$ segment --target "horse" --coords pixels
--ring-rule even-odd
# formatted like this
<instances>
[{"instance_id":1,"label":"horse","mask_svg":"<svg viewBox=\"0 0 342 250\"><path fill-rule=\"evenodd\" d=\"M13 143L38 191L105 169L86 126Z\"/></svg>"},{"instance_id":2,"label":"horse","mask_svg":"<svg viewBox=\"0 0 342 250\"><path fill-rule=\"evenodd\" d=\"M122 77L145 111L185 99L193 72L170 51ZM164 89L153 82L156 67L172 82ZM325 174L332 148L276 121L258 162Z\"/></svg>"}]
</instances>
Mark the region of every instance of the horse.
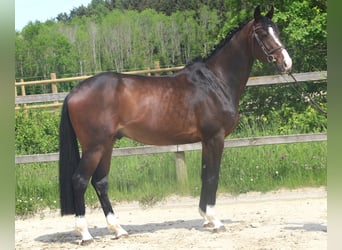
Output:
<instances>
[{"instance_id":1,"label":"horse","mask_svg":"<svg viewBox=\"0 0 342 250\"><path fill-rule=\"evenodd\" d=\"M59 136L60 151L59 160L59 180L61 215L74 214L76 219L76 230L82 238L82 245L93 241L93 237L89 233L85 217L85 203L84 194L90 181L95 190L106 218L108 229L118 238L129 235L119 223L108 196L108 176L111 160L111 154L115 141L124 136L145 144L158 145L170 145L201 142L202 148L201 179L202 183L199 202L199 212L204 220L203 226L219 231L225 229L224 224L215 216L216 194L218 186L220 166L225 137L229 135L237 125L239 116L238 110L240 97L245 87L255 60L273 64L280 73L290 72L292 65L292 60L279 37L279 30L272 20L274 12L273 5L266 15L262 14L259 6L254 9L254 18L232 31L227 36L207 57L195 60L176 73L165 76L143 76L106 72L97 74L80 82L65 98L62 109ZM81 157L78 142L81 147Z\"/></svg>"}]
</instances>

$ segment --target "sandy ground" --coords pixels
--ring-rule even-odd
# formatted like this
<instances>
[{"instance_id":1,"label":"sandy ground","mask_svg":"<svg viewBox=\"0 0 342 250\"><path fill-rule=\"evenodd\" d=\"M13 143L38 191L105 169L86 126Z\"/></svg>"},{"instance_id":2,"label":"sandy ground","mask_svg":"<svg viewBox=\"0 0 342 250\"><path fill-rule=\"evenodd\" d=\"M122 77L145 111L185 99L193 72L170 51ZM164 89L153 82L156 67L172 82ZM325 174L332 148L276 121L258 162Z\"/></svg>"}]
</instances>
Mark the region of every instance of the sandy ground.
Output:
<instances>
[{"instance_id":1,"label":"sandy ground","mask_svg":"<svg viewBox=\"0 0 342 250\"><path fill-rule=\"evenodd\" d=\"M24 219L15 219L15 249L143 249L272 249L327 249L327 193L325 188L304 188L290 191L283 190L261 194L256 192L235 196L224 194L218 195L216 213L226 226L226 232L214 233L202 227L202 220L197 211L198 198L172 196L151 208L145 209L141 208L137 202L119 204L115 206L121 224L129 233L129 237L116 240L112 234L107 230L104 215L100 209L87 209L87 220L90 232L95 238L95 242L87 246L79 246L80 238L74 230L74 216L60 216L58 211L45 211L32 217Z\"/></svg>"}]
</instances>

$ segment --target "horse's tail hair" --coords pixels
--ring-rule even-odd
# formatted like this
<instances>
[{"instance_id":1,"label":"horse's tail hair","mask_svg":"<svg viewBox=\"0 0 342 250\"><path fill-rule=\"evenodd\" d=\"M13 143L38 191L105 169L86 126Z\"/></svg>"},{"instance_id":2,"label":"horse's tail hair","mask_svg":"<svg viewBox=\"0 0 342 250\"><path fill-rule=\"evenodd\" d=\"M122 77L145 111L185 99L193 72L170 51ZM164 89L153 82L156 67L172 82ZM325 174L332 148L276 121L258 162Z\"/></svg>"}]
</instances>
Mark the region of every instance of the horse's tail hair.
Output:
<instances>
[{"instance_id":1,"label":"horse's tail hair","mask_svg":"<svg viewBox=\"0 0 342 250\"><path fill-rule=\"evenodd\" d=\"M80 155L77 142L76 136L69 117L68 106L68 95L65 99L63 104L61 118L59 132L59 181L60 199L61 215L75 214L74 196L72 177L80 161Z\"/></svg>"}]
</instances>

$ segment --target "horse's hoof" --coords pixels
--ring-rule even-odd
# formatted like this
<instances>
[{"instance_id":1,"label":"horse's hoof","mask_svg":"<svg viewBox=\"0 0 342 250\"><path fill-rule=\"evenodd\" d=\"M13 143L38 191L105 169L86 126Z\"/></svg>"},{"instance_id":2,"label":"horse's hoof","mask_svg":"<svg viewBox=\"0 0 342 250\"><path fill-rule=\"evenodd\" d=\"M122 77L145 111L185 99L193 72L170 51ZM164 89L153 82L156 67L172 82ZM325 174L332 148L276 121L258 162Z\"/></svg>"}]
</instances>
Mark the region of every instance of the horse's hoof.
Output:
<instances>
[{"instance_id":1,"label":"horse's hoof","mask_svg":"<svg viewBox=\"0 0 342 250\"><path fill-rule=\"evenodd\" d=\"M206 228L214 228L214 223L208 221L204 223L203 222L203 227Z\"/></svg>"},{"instance_id":2,"label":"horse's hoof","mask_svg":"<svg viewBox=\"0 0 342 250\"><path fill-rule=\"evenodd\" d=\"M223 225L218 228L214 228L212 232L215 233L227 232L226 231L225 225L224 227Z\"/></svg>"},{"instance_id":3,"label":"horse's hoof","mask_svg":"<svg viewBox=\"0 0 342 250\"><path fill-rule=\"evenodd\" d=\"M94 239L90 239L88 240L82 240L80 243L81 246L86 246L92 243L93 241L94 243Z\"/></svg>"},{"instance_id":4,"label":"horse's hoof","mask_svg":"<svg viewBox=\"0 0 342 250\"><path fill-rule=\"evenodd\" d=\"M117 240L123 238L128 238L128 234L119 234L121 235L116 235L115 238Z\"/></svg>"},{"instance_id":5,"label":"horse's hoof","mask_svg":"<svg viewBox=\"0 0 342 250\"><path fill-rule=\"evenodd\" d=\"M128 237L128 233L123 234L117 235L115 237L116 240L122 238L127 238Z\"/></svg>"},{"instance_id":6,"label":"horse's hoof","mask_svg":"<svg viewBox=\"0 0 342 250\"><path fill-rule=\"evenodd\" d=\"M115 239L126 238L128 237L128 235L127 231L126 231L120 227L118 231L115 232Z\"/></svg>"}]
</instances>

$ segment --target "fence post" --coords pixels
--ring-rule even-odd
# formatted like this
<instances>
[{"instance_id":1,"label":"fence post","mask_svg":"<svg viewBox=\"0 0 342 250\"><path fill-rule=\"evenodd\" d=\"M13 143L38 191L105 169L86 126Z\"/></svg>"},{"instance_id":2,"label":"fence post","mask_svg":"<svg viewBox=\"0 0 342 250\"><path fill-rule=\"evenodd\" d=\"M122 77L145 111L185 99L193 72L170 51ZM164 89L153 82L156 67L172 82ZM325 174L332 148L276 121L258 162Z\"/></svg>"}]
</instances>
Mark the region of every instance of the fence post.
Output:
<instances>
[{"instance_id":1,"label":"fence post","mask_svg":"<svg viewBox=\"0 0 342 250\"><path fill-rule=\"evenodd\" d=\"M154 69L160 69L160 62L158 61L154 61ZM155 73L156 76L159 76L161 74L159 73Z\"/></svg>"},{"instance_id":2,"label":"fence post","mask_svg":"<svg viewBox=\"0 0 342 250\"><path fill-rule=\"evenodd\" d=\"M188 181L186 164L185 163L185 152L183 151L179 151L181 152L175 152L176 164L176 172L177 180L181 185L185 185L187 182Z\"/></svg>"},{"instance_id":3,"label":"fence post","mask_svg":"<svg viewBox=\"0 0 342 250\"><path fill-rule=\"evenodd\" d=\"M58 92L57 84L58 83L55 82L51 83L52 91L53 94L57 94ZM50 73L50 77L53 81L54 80L58 77L56 77L56 73ZM54 103L56 107L55 108L55 112L58 112L58 106L59 102L57 101L54 102Z\"/></svg>"},{"instance_id":4,"label":"fence post","mask_svg":"<svg viewBox=\"0 0 342 250\"><path fill-rule=\"evenodd\" d=\"M26 96L26 94L25 85L21 85L21 92L22 96ZM26 103L23 105L24 109L24 114L27 115L27 104ZM24 80L22 79L19 81L22 83L24 83Z\"/></svg>"},{"instance_id":5,"label":"fence post","mask_svg":"<svg viewBox=\"0 0 342 250\"><path fill-rule=\"evenodd\" d=\"M17 86L15 86L15 98L18 96L17 91ZM15 107L18 108L20 106L16 104Z\"/></svg>"}]
</instances>

